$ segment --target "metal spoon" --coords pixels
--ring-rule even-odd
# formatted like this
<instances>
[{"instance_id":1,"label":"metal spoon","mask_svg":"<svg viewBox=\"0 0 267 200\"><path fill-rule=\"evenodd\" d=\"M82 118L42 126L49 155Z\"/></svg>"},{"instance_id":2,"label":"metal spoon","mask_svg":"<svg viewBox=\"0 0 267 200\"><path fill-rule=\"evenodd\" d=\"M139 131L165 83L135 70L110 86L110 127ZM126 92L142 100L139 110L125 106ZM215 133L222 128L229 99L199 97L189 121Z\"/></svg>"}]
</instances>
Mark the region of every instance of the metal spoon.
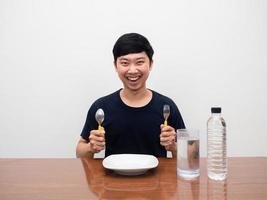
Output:
<instances>
[{"instance_id":1,"label":"metal spoon","mask_svg":"<svg viewBox=\"0 0 267 200\"><path fill-rule=\"evenodd\" d=\"M170 114L170 106L166 104L166 105L163 106L163 114L165 121L164 122L164 126L167 126L168 124L167 120Z\"/></svg>"},{"instance_id":2,"label":"metal spoon","mask_svg":"<svg viewBox=\"0 0 267 200\"><path fill-rule=\"evenodd\" d=\"M101 125L104 120L104 113L103 109L99 108L96 112L95 114L95 118L98 123L98 130L101 130L102 128L102 126Z\"/></svg>"}]
</instances>

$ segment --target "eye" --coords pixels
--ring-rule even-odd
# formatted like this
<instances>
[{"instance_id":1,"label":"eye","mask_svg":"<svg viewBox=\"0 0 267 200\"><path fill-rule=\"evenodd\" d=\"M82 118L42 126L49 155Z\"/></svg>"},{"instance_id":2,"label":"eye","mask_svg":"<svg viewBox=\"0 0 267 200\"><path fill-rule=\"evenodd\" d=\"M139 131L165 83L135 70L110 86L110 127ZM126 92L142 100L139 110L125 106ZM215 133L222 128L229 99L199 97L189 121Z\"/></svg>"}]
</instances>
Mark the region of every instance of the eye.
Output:
<instances>
[{"instance_id":1,"label":"eye","mask_svg":"<svg viewBox=\"0 0 267 200\"><path fill-rule=\"evenodd\" d=\"M130 64L126 61L122 61L119 63L123 66L128 66Z\"/></svg>"},{"instance_id":2,"label":"eye","mask_svg":"<svg viewBox=\"0 0 267 200\"><path fill-rule=\"evenodd\" d=\"M143 65L145 63L143 62L145 61L141 60L137 62L137 65Z\"/></svg>"}]
</instances>

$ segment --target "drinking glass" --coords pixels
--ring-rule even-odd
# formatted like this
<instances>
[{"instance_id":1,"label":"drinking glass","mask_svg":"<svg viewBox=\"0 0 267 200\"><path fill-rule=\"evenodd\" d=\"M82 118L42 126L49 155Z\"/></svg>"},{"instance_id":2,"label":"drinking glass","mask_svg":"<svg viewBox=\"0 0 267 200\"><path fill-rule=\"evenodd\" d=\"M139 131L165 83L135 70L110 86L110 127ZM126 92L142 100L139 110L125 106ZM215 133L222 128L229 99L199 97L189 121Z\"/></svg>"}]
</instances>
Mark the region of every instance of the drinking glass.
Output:
<instances>
[{"instance_id":1,"label":"drinking glass","mask_svg":"<svg viewBox=\"0 0 267 200\"><path fill-rule=\"evenodd\" d=\"M199 130L189 129L178 129L177 132L177 175L184 179L195 179L200 175L199 162Z\"/></svg>"}]
</instances>

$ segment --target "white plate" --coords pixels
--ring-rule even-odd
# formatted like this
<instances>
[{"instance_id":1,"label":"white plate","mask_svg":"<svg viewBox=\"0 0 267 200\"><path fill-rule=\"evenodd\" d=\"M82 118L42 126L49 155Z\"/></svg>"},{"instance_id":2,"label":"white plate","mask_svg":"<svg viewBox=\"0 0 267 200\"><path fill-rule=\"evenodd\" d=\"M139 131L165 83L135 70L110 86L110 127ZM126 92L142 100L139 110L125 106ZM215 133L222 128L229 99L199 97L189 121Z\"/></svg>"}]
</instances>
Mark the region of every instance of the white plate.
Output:
<instances>
[{"instance_id":1,"label":"white plate","mask_svg":"<svg viewBox=\"0 0 267 200\"><path fill-rule=\"evenodd\" d=\"M113 170L117 173L123 175L138 175L143 174L148 170L157 167L159 162L157 158L155 156L142 154L115 154L109 156L104 159L102 163L104 167L104 168L108 169Z\"/></svg>"}]
</instances>

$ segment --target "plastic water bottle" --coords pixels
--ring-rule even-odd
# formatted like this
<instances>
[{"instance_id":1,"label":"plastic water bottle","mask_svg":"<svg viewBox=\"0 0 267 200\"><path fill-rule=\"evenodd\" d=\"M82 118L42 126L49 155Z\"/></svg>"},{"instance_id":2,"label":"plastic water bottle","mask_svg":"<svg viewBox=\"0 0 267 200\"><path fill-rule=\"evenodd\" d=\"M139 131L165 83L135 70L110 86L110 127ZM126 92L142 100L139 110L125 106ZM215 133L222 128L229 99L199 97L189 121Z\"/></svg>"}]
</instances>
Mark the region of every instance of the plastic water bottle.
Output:
<instances>
[{"instance_id":1,"label":"plastic water bottle","mask_svg":"<svg viewBox=\"0 0 267 200\"><path fill-rule=\"evenodd\" d=\"M207 124L207 173L209 178L215 180L222 180L226 179L227 175L227 159L226 138L226 124L224 120L221 115L221 108L219 107L212 107L211 110L211 117L208 119Z\"/></svg>"}]
</instances>

